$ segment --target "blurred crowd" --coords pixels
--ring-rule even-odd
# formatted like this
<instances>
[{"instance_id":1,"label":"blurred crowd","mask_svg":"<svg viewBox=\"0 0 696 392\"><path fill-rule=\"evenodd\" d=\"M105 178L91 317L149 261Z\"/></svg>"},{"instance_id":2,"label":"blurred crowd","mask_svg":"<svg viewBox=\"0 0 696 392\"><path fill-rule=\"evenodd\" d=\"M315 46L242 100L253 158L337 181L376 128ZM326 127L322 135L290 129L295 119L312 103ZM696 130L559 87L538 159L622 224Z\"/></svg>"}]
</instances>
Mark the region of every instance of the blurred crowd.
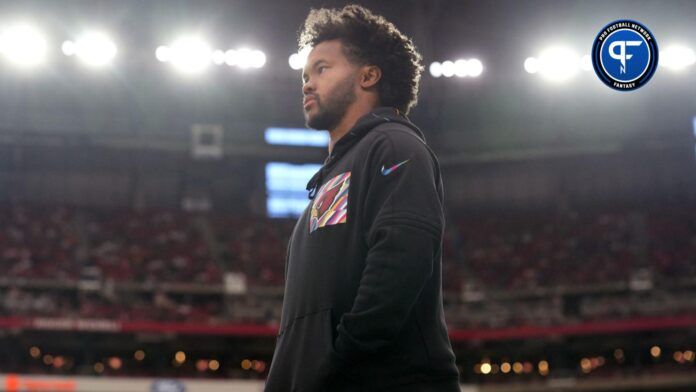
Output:
<instances>
[{"instance_id":1,"label":"blurred crowd","mask_svg":"<svg viewBox=\"0 0 696 392\"><path fill-rule=\"evenodd\" d=\"M286 246L295 223L294 219L273 219L166 211L100 210L18 205L0 207L0 263L3 273L0 277L0 314L112 318L123 320L145 319L175 321L276 323L280 316ZM443 244L443 284L446 294L447 321L454 326L505 326L527 324L555 324L583 320L696 310L695 302L669 291L669 287L688 289L696 287L696 208L663 207L658 209L510 214L449 217ZM230 271L245 279L243 294L226 295L224 274ZM262 297L244 293L256 288L271 288L281 295ZM571 297L563 293L578 292L591 294Z\"/></svg>"}]
</instances>

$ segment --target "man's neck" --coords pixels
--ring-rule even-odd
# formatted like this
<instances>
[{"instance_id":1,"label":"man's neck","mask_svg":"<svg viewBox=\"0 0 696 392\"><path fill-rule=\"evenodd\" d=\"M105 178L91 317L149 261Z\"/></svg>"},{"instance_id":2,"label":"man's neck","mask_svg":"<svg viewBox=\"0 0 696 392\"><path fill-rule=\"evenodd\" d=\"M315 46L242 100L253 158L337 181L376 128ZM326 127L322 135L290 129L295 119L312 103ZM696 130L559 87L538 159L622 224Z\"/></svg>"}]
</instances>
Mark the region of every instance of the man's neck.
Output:
<instances>
[{"instance_id":1,"label":"man's neck","mask_svg":"<svg viewBox=\"0 0 696 392\"><path fill-rule=\"evenodd\" d=\"M329 156L332 153L334 145L346 134L353 128L358 119L371 111L374 107L370 104L357 102L350 106L346 112L346 113L338 125L334 129L329 131L330 137L328 148Z\"/></svg>"}]
</instances>

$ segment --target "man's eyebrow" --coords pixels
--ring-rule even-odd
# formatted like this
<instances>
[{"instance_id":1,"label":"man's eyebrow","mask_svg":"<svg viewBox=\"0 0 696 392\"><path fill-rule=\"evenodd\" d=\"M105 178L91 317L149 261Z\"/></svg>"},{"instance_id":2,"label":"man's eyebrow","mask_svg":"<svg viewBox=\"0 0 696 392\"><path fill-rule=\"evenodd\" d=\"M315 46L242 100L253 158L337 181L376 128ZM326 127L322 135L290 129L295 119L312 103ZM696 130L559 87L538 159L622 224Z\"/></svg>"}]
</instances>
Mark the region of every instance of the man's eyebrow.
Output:
<instances>
[{"instance_id":1,"label":"man's eyebrow","mask_svg":"<svg viewBox=\"0 0 696 392\"><path fill-rule=\"evenodd\" d=\"M312 68L316 68L320 63L328 63L328 61L324 59L318 59L317 62L316 60L312 66Z\"/></svg>"},{"instance_id":2,"label":"man's eyebrow","mask_svg":"<svg viewBox=\"0 0 696 392\"><path fill-rule=\"evenodd\" d=\"M324 59L318 59L308 68L312 69L315 68L321 63L328 63L328 61ZM307 76L306 73L303 72L303 78Z\"/></svg>"}]
</instances>

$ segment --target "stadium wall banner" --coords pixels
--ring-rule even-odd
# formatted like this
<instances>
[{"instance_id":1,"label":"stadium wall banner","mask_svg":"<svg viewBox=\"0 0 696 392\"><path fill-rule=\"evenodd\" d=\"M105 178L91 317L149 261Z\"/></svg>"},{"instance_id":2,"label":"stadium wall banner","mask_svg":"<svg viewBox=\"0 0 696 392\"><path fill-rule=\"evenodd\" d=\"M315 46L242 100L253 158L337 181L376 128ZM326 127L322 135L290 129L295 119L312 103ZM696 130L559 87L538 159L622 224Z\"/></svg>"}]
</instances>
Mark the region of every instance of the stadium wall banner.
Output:
<instances>
[{"instance_id":1,"label":"stadium wall banner","mask_svg":"<svg viewBox=\"0 0 696 392\"><path fill-rule=\"evenodd\" d=\"M176 322L136 321L124 321L103 319L58 318L40 317L0 317L0 329L21 330L39 330L112 333L127 333L148 332L171 333L186 335L249 336L258 337L276 337L278 330L278 326L261 324L239 324L235 323L213 324ZM676 316L636 317L624 319L593 321L562 325L540 326L519 326L490 329L463 329L449 328L450 339L455 342L477 340L485 341L533 338L541 338L549 336L574 336L599 334L691 328L696 327L696 314L685 314Z\"/></svg>"},{"instance_id":2,"label":"stadium wall banner","mask_svg":"<svg viewBox=\"0 0 696 392\"><path fill-rule=\"evenodd\" d=\"M213 324L170 322L140 321L124 321L104 319L61 318L41 317L0 317L0 329L15 329L88 332L121 333L142 332L166 332L183 334L204 335L249 336L266 336L273 337L277 335L277 326L253 324Z\"/></svg>"}]
</instances>

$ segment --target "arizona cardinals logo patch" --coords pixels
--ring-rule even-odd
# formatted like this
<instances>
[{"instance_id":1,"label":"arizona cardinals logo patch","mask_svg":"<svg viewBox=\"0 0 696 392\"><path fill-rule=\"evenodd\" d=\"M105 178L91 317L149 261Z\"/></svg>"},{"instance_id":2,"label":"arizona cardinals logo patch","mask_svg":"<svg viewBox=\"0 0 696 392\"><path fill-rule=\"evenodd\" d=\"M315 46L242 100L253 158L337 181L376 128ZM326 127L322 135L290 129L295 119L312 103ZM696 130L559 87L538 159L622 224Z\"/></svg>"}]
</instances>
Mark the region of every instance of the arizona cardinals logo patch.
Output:
<instances>
[{"instance_id":1,"label":"arizona cardinals logo patch","mask_svg":"<svg viewBox=\"0 0 696 392\"><path fill-rule=\"evenodd\" d=\"M338 224L346 222L347 214L348 194L351 172L345 172L334 177L324 184L319 190L312 204L309 229L311 233L320 228L325 226Z\"/></svg>"}]
</instances>

